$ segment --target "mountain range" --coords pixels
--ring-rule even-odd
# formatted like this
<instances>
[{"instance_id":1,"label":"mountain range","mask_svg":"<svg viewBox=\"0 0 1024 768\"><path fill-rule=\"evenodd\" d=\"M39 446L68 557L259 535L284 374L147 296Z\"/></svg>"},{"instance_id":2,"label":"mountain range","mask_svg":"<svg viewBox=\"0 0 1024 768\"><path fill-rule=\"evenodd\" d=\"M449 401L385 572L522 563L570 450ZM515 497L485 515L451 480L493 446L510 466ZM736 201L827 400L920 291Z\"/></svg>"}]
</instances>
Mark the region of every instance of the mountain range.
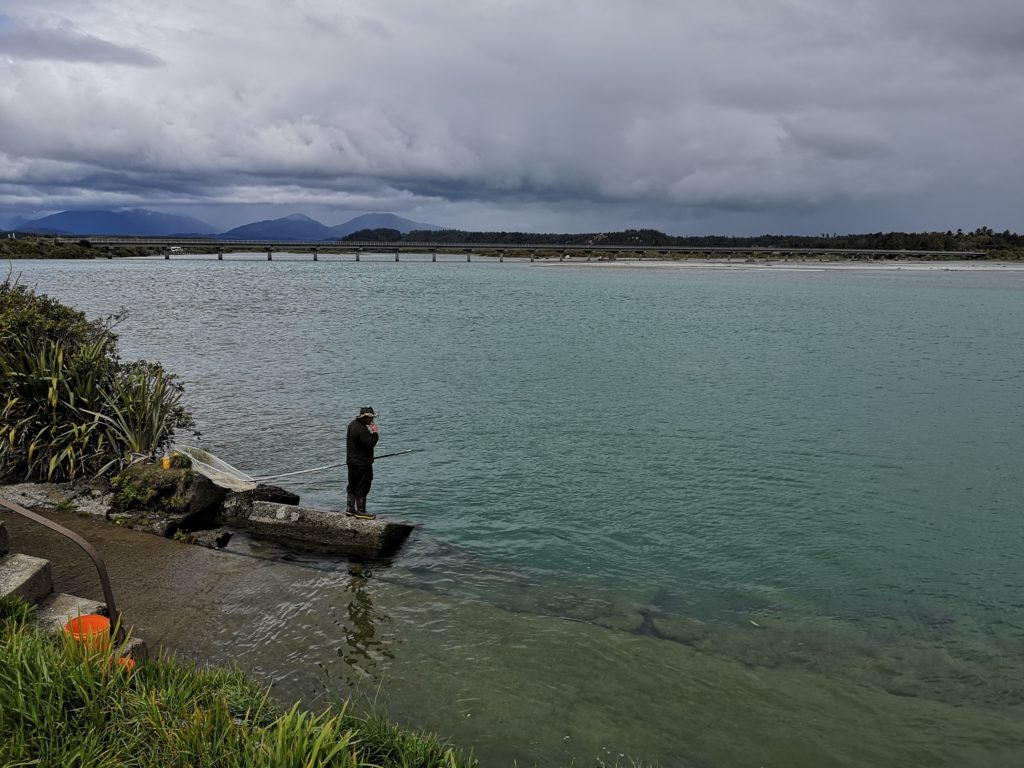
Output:
<instances>
[{"instance_id":1,"label":"mountain range","mask_svg":"<svg viewBox=\"0 0 1024 768\"><path fill-rule=\"evenodd\" d=\"M444 228L434 225L415 222L390 213L373 213L358 216L344 223L329 227L305 215L297 214L278 219L258 221L232 229L220 235L225 239L262 240L291 240L314 241L339 239L360 230L385 228L399 230L403 235L413 230L425 230L436 231Z\"/></svg>"},{"instance_id":2,"label":"mountain range","mask_svg":"<svg viewBox=\"0 0 1024 768\"><path fill-rule=\"evenodd\" d=\"M44 234L74 236L85 235L134 236L182 236L197 235L239 240L274 240L307 241L335 240L364 229L394 228L405 234L413 230L442 230L439 226L412 221L390 213L374 213L358 216L335 226L327 226L305 215L298 214L276 219L256 221L218 234L216 228L196 218L156 212L143 209L124 209L120 210L87 210L65 211L36 219L12 223L17 231Z\"/></svg>"}]
</instances>

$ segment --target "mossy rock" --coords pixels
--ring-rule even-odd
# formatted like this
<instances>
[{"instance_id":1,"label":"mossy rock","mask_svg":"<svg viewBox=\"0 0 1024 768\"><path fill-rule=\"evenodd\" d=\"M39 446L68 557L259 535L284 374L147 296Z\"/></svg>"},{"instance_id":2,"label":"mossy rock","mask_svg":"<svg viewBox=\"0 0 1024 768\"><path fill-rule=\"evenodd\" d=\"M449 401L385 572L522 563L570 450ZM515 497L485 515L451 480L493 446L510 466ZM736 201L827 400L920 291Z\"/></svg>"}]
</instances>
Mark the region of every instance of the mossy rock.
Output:
<instances>
[{"instance_id":1,"label":"mossy rock","mask_svg":"<svg viewBox=\"0 0 1024 768\"><path fill-rule=\"evenodd\" d=\"M189 531L211 525L226 492L187 467L175 466L165 470L160 464L146 462L133 465L114 478L112 482L113 496L109 515L132 527L170 537L180 530Z\"/></svg>"},{"instance_id":2,"label":"mossy rock","mask_svg":"<svg viewBox=\"0 0 1024 768\"><path fill-rule=\"evenodd\" d=\"M112 479L113 492L112 511L118 513L140 510L147 510L164 503L166 499L181 495L191 478L191 470L174 468L164 471L160 465L146 462L133 465Z\"/></svg>"},{"instance_id":3,"label":"mossy rock","mask_svg":"<svg viewBox=\"0 0 1024 768\"><path fill-rule=\"evenodd\" d=\"M170 465L172 469L191 469L192 465L192 459L184 454L175 452L170 454Z\"/></svg>"}]
</instances>

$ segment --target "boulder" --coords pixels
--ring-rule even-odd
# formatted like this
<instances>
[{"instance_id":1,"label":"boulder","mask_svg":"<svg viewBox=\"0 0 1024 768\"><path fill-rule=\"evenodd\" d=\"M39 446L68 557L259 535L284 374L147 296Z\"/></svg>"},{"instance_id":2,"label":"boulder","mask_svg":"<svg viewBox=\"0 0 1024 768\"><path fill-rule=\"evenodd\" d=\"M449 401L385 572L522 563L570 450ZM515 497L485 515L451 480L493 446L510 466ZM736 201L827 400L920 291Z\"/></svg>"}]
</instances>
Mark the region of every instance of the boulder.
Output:
<instances>
[{"instance_id":1,"label":"boulder","mask_svg":"<svg viewBox=\"0 0 1024 768\"><path fill-rule=\"evenodd\" d=\"M281 504L294 505L298 505L300 501L299 495L274 485L266 484L260 484L251 492L254 501L264 501Z\"/></svg>"},{"instance_id":2,"label":"boulder","mask_svg":"<svg viewBox=\"0 0 1024 768\"><path fill-rule=\"evenodd\" d=\"M380 519L362 520L347 516L341 512L309 508L263 501L254 501L246 524L251 535L320 551L326 551L358 557L385 557L395 553L415 527L410 523Z\"/></svg>"},{"instance_id":3,"label":"boulder","mask_svg":"<svg viewBox=\"0 0 1024 768\"><path fill-rule=\"evenodd\" d=\"M190 469L175 467L165 470L158 464L140 463L128 468L112 481L113 493L109 517L119 524L169 537L180 531L187 532L211 526L227 491Z\"/></svg>"},{"instance_id":4,"label":"boulder","mask_svg":"<svg viewBox=\"0 0 1024 768\"><path fill-rule=\"evenodd\" d=\"M232 535L231 531L225 528L216 528L212 529L192 532L181 535L181 537L184 542L212 549L220 549L226 546Z\"/></svg>"},{"instance_id":5,"label":"boulder","mask_svg":"<svg viewBox=\"0 0 1024 768\"><path fill-rule=\"evenodd\" d=\"M281 504L298 505L301 499L298 495L274 485L260 484L254 490L238 492L229 491L221 506L221 517L226 522L244 525L252 511L252 506L255 501L264 501Z\"/></svg>"}]
</instances>

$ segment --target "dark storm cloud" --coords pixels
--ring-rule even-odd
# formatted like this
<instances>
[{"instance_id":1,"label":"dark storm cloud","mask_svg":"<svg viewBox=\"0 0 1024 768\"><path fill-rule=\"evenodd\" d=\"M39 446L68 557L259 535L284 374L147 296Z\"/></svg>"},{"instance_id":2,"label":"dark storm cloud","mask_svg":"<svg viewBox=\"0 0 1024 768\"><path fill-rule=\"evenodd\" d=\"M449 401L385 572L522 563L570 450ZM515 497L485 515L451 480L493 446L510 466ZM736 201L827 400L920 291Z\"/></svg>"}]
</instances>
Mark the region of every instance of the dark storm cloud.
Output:
<instances>
[{"instance_id":1,"label":"dark storm cloud","mask_svg":"<svg viewBox=\"0 0 1024 768\"><path fill-rule=\"evenodd\" d=\"M1020 62L1024 7L1010 2L783 0L662 1L488 0L477 2L389 0L181 3L163 7L142 0L40 1L0 7L10 18L0 28L0 205L12 209L97 202L138 206L287 206L291 210L392 210L457 227L608 229L636 224L678 231L856 228L942 228L974 224L1024 229L1009 201L1020 197L1022 183L1014 171L1024 159L1017 131L1024 117L1024 68Z\"/></svg>"},{"instance_id":2,"label":"dark storm cloud","mask_svg":"<svg viewBox=\"0 0 1024 768\"><path fill-rule=\"evenodd\" d=\"M145 51L117 44L92 35L80 32L67 22L59 22L53 27L34 27L12 24L8 16L5 23L0 25L0 55L27 60L37 59L70 62L86 62L100 64L117 64L144 67L155 67L161 64L160 59Z\"/></svg>"}]
</instances>

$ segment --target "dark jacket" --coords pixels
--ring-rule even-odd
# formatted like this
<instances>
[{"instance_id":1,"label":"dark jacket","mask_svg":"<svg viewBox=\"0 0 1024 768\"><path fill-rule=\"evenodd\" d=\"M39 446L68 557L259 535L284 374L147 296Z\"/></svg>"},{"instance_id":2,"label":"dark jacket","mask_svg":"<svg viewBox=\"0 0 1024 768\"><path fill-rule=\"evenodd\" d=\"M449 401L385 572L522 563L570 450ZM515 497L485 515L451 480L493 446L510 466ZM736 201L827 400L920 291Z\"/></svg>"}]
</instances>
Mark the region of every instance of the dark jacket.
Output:
<instances>
[{"instance_id":1,"label":"dark jacket","mask_svg":"<svg viewBox=\"0 0 1024 768\"><path fill-rule=\"evenodd\" d=\"M372 465L374 458L374 446L378 443L379 435L370 431L369 427L358 419L355 419L348 424L347 430L346 453L346 464L353 466L365 466Z\"/></svg>"}]
</instances>

